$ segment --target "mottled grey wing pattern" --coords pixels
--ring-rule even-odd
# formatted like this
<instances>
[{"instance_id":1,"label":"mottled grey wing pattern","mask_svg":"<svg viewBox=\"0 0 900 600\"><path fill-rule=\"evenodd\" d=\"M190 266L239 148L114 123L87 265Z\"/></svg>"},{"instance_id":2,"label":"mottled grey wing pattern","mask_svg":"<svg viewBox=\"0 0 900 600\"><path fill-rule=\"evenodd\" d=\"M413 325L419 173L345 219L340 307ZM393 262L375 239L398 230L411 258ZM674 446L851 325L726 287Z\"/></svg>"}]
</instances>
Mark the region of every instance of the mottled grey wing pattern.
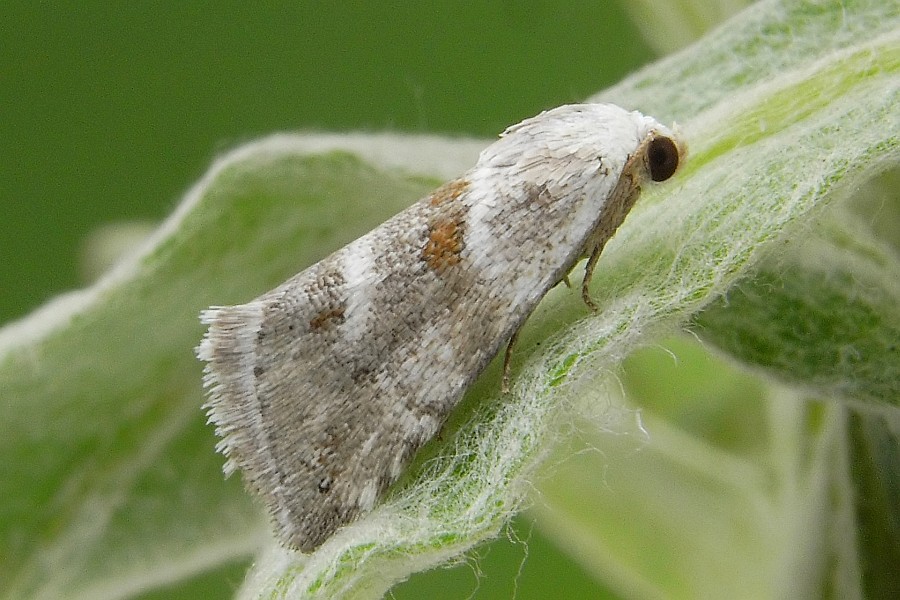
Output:
<instances>
[{"instance_id":1,"label":"mottled grey wing pattern","mask_svg":"<svg viewBox=\"0 0 900 600\"><path fill-rule=\"evenodd\" d=\"M435 435L470 383L521 325L547 291L583 256L602 246L633 203L648 167L642 153L632 155L665 129L646 117L607 105L560 108L510 128L505 137L485 151L476 167L349 245L248 304L209 309L202 318L211 326L197 354L208 363L205 382L210 389L209 415L222 439L218 448L229 457L226 470L242 469L246 484L264 500L285 543L305 551L315 549L339 527L371 508L424 444ZM611 117L617 130L596 132L607 126ZM582 140L572 132L590 132ZM610 213L610 201L621 206ZM611 137L615 144L597 142Z\"/></svg>"}]
</instances>

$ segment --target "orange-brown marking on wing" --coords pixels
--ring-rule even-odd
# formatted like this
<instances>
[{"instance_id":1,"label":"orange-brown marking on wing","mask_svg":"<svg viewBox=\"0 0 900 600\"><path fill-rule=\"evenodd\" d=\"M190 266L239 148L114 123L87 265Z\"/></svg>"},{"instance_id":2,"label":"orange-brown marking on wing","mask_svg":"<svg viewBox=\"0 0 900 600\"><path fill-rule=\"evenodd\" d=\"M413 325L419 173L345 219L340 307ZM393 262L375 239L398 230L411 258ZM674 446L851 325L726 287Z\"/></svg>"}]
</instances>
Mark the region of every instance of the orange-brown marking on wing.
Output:
<instances>
[{"instance_id":1,"label":"orange-brown marking on wing","mask_svg":"<svg viewBox=\"0 0 900 600\"><path fill-rule=\"evenodd\" d=\"M455 200L467 189L469 182L464 179L457 179L448 182L435 190L429 197L429 203L433 206L439 206L445 203Z\"/></svg>"},{"instance_id":2,"label":"orange-brown marking on wing","mask_svg":"<svg viewBox=\"0 0 900 600\"><path fill-rule=\"evenodd\" d=\"M462 222L454 219L443 219L431 223L429 227L429 236L422 254L424 260L432 270L440 272L448 267L460 264L460 254L464 246Z\"/></svg>"}]
</instances>

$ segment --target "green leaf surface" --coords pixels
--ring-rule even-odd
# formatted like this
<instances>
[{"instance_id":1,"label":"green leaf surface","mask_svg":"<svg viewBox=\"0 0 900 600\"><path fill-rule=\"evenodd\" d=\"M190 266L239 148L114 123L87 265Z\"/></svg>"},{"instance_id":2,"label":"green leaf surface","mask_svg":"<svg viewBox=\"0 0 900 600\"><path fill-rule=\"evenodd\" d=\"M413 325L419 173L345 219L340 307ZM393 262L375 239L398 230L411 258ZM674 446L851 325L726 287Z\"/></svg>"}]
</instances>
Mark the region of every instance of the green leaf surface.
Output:
<instances>
[{"instance_id":1,"label":"green leaf surface","mask_svg":"<svg viewBox=\"0 0 900 600\"><path fill-rule=\"evenodd\" d=\"M707 354L697 343L670 339L663 348L643 349L628 359L622 381L635 404L618 405L620 411L639 410L640 426L629 430L620 422L611 434L587 423L578 428L579 433L558 449L558 465L540 484L541 494L532 511L541 530L561 544L581 564L625 598L733 598L822 597L830 519L838 513L832 499L843 472L834 458L847 452L843 445L843 413L840 406L810 401L787 389L771 387ZM843 516L851 517L852 503L842 506ZM857 564L849 558L834 569Z\"/></svg>"},{"instance_id":2,"label":"green leaf surface","mask_svg":"<svg viewBox=\"0 0 900 600\"><path fill-rule=\"evenodd\" d=\"M747 364L762 366L770 373L822 397L863 402L873 407L900 407L900 264L893 249L871 238L871 230L846 210L837 210L798 242L784 242L770 260L764 262L751 279L736 286L726 297L695 317L696 331Z\"/></svg>"},{"instance_id":3,"label":"green leaf surface","mask_svg":"<svg viewBox=\"0 0 900 600\"><path fill-rule=\"evenodd\" d=\"M728 589L756 597L831 590L833 596L892 588L885 562L859 567L873 549L845 533L897 518L886 499L858 512L854 491L868 489L892 499L896 438L865 427L848 442L848 405L897 420L897 254L864 219L842 219L861 184L900 163L900 18L889 2L759 2L685 50L670 56L597 96L681 124L690 147L689 163L673 181L646 193L605 252L591 286L601 313L589 315L574 292L555 288L528 323L517 349L513 395L499 399L496 367L473 388L451 424L387 501L308 557L280 550L236 478L223 482L213 437L201 414L200 367L192 353L203 332L196 315L206 305L244 302L366 231L474 161L483 142L400 136L276 136L243 147L220 159L148 242L89 289L67 295L0 331L0 590L8 598L119 598L204 572L260 551L240 594L245 597L377 598L398 581L454 558L497 533L523 506L539 466L574 410L610 404L608 376L633 349L687 324L738 362L787 384L720 382L700 422L686 422L670 412L647 413L647 450L615 484L621 495L603 500L619 522L599 518L582 500L604 484L590 478L605 462L565 462L543 488L539 523L582 563L628 597L692 597L707 590ZM620 432L625 456L640 432L616 419L653 395L630 390L635 398L598 422ZM583 425L582 443L600 449L596 418ZM803 402L813 393L827 402Z\"/></svg>"},{"instance_id":4,"label":"green leaf surface","mask_svg":"<svg viewBox=\"0 0 900 600\"><path fill-rule=\"evenodd\" d=\"M849 420L850 460L853 468L851 473L855 499L854 506L858 531L850 535L850 539L858 540L859 545L861 578L864 585L865 596L871 598L893 598L900 595L900 578L897 573L897 566L900 562L900 480L897 476L900 471L900 420L894 417L862 413L852 415Z\"/></svg>"}]
</instances>

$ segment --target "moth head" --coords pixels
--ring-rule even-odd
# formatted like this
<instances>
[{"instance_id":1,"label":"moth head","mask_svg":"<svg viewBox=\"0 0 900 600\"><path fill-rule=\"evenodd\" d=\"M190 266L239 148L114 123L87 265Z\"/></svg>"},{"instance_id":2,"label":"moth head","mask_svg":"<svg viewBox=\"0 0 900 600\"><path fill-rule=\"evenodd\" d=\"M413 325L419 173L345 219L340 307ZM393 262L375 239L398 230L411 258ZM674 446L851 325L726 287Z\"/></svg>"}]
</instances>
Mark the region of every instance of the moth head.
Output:
<instances>
[{"instance_id":1,"label":"moth head","mask_svg":"<svg viewBox=\"0 0 900 600\"><path fill-rule=\"evenodd\" d=\"M653 181L658 182L664 181L670 178L675 172L680 164L682 152L679 146L673 138L663 135L652 137L647 145L646 154L646 158L647 166Z\"/></svg>"}]
</instances>

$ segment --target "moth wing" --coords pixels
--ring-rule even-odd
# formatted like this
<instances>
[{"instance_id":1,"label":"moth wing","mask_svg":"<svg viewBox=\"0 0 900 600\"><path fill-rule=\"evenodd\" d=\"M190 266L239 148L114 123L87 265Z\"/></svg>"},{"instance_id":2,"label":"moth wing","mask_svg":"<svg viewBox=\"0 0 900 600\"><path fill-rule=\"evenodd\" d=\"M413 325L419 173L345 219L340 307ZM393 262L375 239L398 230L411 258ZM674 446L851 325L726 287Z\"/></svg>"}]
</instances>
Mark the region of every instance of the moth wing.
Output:
<instances>
[{"instance_id":1,"label":"moth wing","mask_svg":"<svg viewBox=\"0 0 900 600\"><path fill-rule=\"evenodd\" d=\"M437 206L426 199L324 260L248 304L206 310L202 319L211 326L197 354L206 362L206 386L211 390L207 410L222 439L218 448L229 458L225 471L242 470L246 484L264 500L284 541L304 551L315 549L340 526L369 510L404 470L418 449L436 434L472 379L481 371L529 311L526 305L507 310L510 303L495 286L461 265L463 250L453 235L460 219L452 205Z\"/></svg>"}]
</instances>

